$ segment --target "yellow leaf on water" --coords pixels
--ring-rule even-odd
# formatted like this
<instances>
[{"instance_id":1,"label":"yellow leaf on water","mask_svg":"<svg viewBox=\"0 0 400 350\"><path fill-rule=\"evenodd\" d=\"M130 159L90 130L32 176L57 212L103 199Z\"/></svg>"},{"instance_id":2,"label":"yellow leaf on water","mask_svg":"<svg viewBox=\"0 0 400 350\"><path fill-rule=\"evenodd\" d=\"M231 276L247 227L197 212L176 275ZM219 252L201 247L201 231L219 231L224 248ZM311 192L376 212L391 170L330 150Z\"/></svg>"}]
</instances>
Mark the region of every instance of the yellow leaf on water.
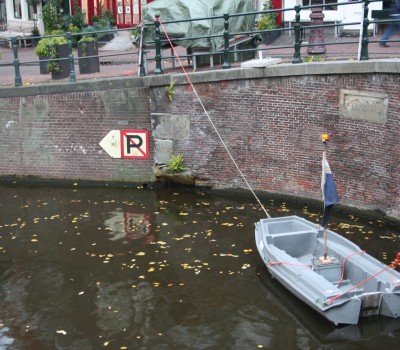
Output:
<instances>
[{"instance_id":1,"label":"yellow leaf on water","mask_svg":"<svg viewBox=\"0 0 400 350\"><path fill-rule=\"evenodd\" d=\"M178 213L180 214L178 215L185 216L189 214L185 212L181 212L182 213Z\"/></svg>"},{"instance_id":2,"label":"yellow leaf on water","mask_svg":"<svg viewBox=\"0 0 400 350\"><path fill-rule=\"evenodd\" d=\"M145 252L139 252L135 255L138 256L144 256L145 254Z\"/></svg>"}]
</instances>

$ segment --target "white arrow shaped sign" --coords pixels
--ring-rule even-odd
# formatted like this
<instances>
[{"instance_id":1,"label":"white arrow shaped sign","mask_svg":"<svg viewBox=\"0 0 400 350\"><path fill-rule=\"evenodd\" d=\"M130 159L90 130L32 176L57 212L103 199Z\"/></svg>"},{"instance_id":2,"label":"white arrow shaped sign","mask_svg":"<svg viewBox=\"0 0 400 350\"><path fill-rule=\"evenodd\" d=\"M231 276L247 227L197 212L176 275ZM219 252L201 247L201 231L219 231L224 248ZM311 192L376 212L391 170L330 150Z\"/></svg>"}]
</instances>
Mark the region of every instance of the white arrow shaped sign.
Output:
<instances>
[{"instance_id":1,"label":"white arrow shaped sign","mask_svg":"<svg viewBox=\"0 0 400 350\"><path fill-rule=\"evenodd\" d=\"M149 139L148 130L111 130L101 141L99 144L112 158L137 159L149 159Z\"/></svg>"},{"instance_id":2,"label":"white arrow shaped sign","mask_svg":"<svg viewBox=\"0 0 400 350\"><path fill-rule=\"evenodd\" d=\"M101 141L99 144L112 158L121 158L121 141L120 130L111 130Z\"/></svg>"}]
</instances>

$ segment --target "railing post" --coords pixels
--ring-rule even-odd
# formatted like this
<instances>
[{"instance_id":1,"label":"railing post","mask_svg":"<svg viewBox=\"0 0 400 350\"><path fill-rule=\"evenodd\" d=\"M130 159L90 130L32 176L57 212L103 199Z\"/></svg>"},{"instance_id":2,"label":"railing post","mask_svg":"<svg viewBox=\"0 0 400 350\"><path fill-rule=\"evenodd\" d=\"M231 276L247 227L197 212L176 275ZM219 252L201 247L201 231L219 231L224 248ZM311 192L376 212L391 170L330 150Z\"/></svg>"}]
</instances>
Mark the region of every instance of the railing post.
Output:
<instances>
[{"instance_id":1,"label":"railing post","mask_svg":"<svg viewBox=\"0 0 400 350\"><path fill-rule=\"evenodd\" d=\"M223 15L224 21L224 34L223 32L224 40L224 52L223 54L224 60L222 68L224 69L228 69L231 68L229 60L229 14L225 14Z\"/></svg>"},{"instance_id":2,"label":"railing post","mask_svg":"<svg viewBox=\"0 0 400 350\"><path fill-rule=\"evenodd\" d=\"M362 29L361 42L361 49L359 55L359 60L369 60L368 47L369 40L368 37L368 31L369 21L368 17L369 7L368 8L370 1L368 0L364 0L363 7L364 7L363 16L363 21L361 31Z\"/></svg>"},{"instance_id":3,"label":"railing post","mask_svg":"<svg viewBox=\"0 0 400 350\"><path fill-rule=\"evenodd\" d=\"M160 32L160 28L159 15L155 15L155 42L155 51L156 49L155 59L156 65L154 73L157 74L163 74L162 66L161 47Z\"/></svg>"},{"instance_id":4,"label":"railing post","mask_svg":"<svg viewBox=\"0 0 400 350\"><path fill-rule=\"evenodd\" d=\"M15 70L15 87L18 87L22 85L22 82L20 74L20 65L18 57L18 44L17 39L16 37L12 37L11 42L12 40L12 45L14 57L13 63Z\"/></svg>"},{"instance_id":5,"label":"railing post","mask_svg":"<svg viewBox=\"0 0 400 350\"><path fill-rule=\"evenodd\" d=\"M146 76L146 70L145 70L143 58L144 58L143 49L144 30L145 23L140 23L139 28L140 26L140 30L139 55L138 60L139 58L139 76Z\"/></svg>"},{"instance_id":6,"label":"railing post","mask_svg":"<svg viewBox=\"0 0 400 350\"><path fill-rule=\"evenodd\" d=\"M69 78L69 82L76 82L76 78L74 66L74 60L72 46L72 41L71 32L67 32L67 36L69 55L69 65L70 71Z\"/></svg>"},{"instance_id":7,"label":"railing post","mask_svg":"<svg viewBox=\"0 0 400 350\"><path fill-rule=\"evenodd\" d=\"M294 7L295 13L296 11L295 17L296 23L295 21L294 28L295 39L294 46L294 58L292 61L293 64L302 63L301 53L300 52L302 40L301 39L301 30L302 30L300 26L300 12L301 8L298 4Z\"/></svg>"}]
</instances>

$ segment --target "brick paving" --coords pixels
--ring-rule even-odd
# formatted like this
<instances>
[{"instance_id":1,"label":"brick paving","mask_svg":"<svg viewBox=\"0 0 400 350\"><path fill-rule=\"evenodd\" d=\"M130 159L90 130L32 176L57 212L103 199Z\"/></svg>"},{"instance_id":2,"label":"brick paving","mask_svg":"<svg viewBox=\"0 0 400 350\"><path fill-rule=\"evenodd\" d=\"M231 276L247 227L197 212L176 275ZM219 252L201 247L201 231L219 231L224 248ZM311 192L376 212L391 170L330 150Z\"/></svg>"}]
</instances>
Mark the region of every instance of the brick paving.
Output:
<instances>
[{"instance_id":1,"label":"brick paving","mask_svg":"<svg viewBox=\"0 0 400 350\"><path fill-rule=\"evenodd\" d=\"M138 75L138 52L135 47L130 50L112 51L100 51L101 72L81 75L76 62L75 71L77 80L90 80L95 79ZM325 35L325 43L333 43L325 46L327 51L323 56L325 60L356 60L358 56L358 36L347 36L337 37L333 35ZM34 47L19 48L18 53L21 65L20 72L23 85L34 85L54 82L49 74L39 75L38 57L34 54ZM369 59L400 59L400 39L400 35L393 36L388 48L379 46L380 33L374 37L369 37L370 42L368 47ZM273 44L267 45L261 44L259 47L262 52L263 57L278 57L287 62L291 62L294 54L294 47L286 48L281 46L293 46L294 37L286 34L280 36ZM0 86L14 86L15 80L15 72L12 63L14 58L13 51L7 47L0 47L1 58L0 63ZM164 63L164 73L181 71L176 59L174 69L169 61ZM222 68L220 64L216 64L211 68L207 65L198 66L198 71ZM147 75L154 75L154 61L150 60ZM193 71L193 67L189 65L186 59L181 59L188 73ZM300 55L304 58L308 56L306 47L302 47ZM177 51L181 56L186 54L185 49L177 47ZM240 66L240 62L231 62L232 67ZM149 58L154 57L154 50L148 54ZM162 55L170 55L169 50L165 50ZM68 82L68 78L59 81ZM308 41L307 35L303 43Z\"/></svg>"}]
</instances>

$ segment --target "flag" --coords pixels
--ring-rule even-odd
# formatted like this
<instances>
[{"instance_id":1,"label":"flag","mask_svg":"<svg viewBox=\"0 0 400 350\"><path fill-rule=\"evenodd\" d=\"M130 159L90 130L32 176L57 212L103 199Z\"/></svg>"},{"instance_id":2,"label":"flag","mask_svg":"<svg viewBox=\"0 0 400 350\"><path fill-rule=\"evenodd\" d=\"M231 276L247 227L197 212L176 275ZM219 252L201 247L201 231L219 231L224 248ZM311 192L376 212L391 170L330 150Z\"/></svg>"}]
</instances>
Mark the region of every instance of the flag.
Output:
<instances>
[{"instance_id":1,"label":"flag","mask_svg":"<svg viewBox=\"0 0 400 350\"><path fill-rule=\"evenodd\" d=\"M323 152L322 166L322 170L321 185L324 203L324 213L321 225L322 227L326 228L330 213L332 208L335 203L339 202L339 198L333 176L328 162L326 158L326 152Z\"/></svg>"}]
</instances>

